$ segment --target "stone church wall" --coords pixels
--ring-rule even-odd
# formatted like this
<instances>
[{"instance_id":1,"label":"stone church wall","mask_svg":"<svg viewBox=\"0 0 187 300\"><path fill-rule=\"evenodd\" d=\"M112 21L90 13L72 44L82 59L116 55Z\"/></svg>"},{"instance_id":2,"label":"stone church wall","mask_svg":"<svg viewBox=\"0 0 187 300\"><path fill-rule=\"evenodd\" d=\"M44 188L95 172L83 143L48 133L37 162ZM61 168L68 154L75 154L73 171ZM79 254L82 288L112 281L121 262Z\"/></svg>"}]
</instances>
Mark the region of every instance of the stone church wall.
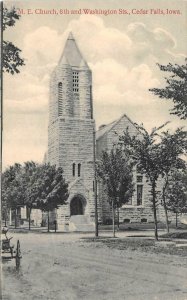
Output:
<instances>
[{"instance_id":1,"label":"stone church wall","mask_svg":"<svg viewBox=\"0 0 187 300\"><path fill-rule=\"evenodd\" d=\"M94 137L95 123L92 114L92 75L79 50L71 33L66 43L63 54L57 66L51 76L50 85L49 115L48 144L48 159L50 163L63 168L65 178L69 185L69 198L67 204L62 206L57 210L56 215L59 227L68 226L71 217L70 204L72 199L78 195L83 198L86 205L85 210L85 214L92 218L94 217L94 193L93 189L94 173Z\"/></svg>"},{"instance_id":2,"label":"stone church wall","mask_svg":"<svg viewBox=\"0 0 187 300\"><path fill-rule=\"evenodd\" d=\"M149 222L154 222L150 190L151 188L147 180L146 176L136 172L138 171L134 167L133 173L134 187L134 191L131 203L127 203L120 208L119 218L121 223L125 221L134 222L140 222L143 220ZM103 151L110 151L115 144L118 145L119 137L127 127L131 135L139 135L141 139L141 137L138 131L134 125L126 115L123 115L119 120L114 123L113 127L109 129L106 133L97 140L97 159L99 159ZM111 208L107 200L107 196L101 183L98 183L98 192L99 214L99 221L105 223L107 220L112 218ZM158 221L165 221L165 216L163 206L159 204L161 201L161 194L158 194L158 205L157 213ZM142 185L143 187L142 205L137 205L137 185ZM158 181L157 192L161 191L163 183L161 177ZM169 211L168 214L170 221L175 220L175 215ZM141 183L137 181L137 176L143 176Z\"/></svg>"}]
</instances>

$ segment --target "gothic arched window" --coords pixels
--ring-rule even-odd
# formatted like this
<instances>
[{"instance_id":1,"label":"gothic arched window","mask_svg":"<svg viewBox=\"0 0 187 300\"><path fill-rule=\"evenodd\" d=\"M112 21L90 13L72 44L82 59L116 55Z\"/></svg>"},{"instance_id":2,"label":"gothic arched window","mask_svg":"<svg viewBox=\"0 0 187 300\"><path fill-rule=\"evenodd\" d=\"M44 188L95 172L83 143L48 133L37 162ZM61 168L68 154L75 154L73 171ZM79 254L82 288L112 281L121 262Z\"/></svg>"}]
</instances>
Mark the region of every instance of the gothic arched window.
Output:
<instances>
[{"instance_id":1,"label":"gothic arched window","mask_svg":"<svg viewBox=\"0 0 187 300\"><path fill-rule=\"evenodd\" d=\"M72 174L74 178L75 175L75 163L73 163L72 168Z\"/></svg>"},{"instance_id":2,"label":"gothic arched window","mask_svg":"<svg viewBox=\"0 0 187 300\"><path fill-rule=\"evenodd\" d=\"M82 176L81 175L81 164L79 162L78 167L78 177Z\"/></svg>"},{"instance_id":3,"label":"gothic arched window","mask_svg":"<svg viewBox=\"0 0 187 300\"><path fill-rule=\"evenodd\" d=\"M59 82L58 85L58 115L61 116L63 112L62 97L62 82Z\"/></svg>"}]
</instances>

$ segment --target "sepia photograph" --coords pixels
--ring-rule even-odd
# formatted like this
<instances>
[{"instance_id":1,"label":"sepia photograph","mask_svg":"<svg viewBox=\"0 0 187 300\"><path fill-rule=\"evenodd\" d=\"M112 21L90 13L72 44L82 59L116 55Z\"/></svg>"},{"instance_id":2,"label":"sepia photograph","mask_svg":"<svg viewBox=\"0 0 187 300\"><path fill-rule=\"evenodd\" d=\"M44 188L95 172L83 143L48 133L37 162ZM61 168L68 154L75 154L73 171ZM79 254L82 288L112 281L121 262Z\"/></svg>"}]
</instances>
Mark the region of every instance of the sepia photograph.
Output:
<instances>
[{"instance_id":1,"label":"sepia photograph","mask_svg":"<svg viewBox=\"0 0 187 300\"><path fill-rule=\"evenodd\" d=\"M1 210L1 299L6 300L150 300L187 300L187 69L187 0L181 0L78 0L38 0L18 1L6 0L1 3L1 135L2 139Z\"/></svg>"}]
</instances>

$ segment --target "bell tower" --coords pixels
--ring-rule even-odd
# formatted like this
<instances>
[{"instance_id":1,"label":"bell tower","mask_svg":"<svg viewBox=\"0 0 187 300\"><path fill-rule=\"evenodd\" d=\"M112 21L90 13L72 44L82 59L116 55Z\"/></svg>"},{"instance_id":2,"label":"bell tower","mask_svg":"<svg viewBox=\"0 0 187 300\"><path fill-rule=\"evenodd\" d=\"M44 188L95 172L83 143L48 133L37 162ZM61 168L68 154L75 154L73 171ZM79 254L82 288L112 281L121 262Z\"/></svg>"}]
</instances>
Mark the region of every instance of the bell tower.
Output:
<instances>
[{"instance_id":1,"label":"bell tower","mask_svg":"<svg viewBox=\"0 0 187 300\"><path fill-rule=\"evenodd\" d=\"M93 225L94 213L94 191L93 187L94 177L94 140L95 122L93 118L92 89L92 74L76 43L76 42L71 32L67 40L61 57L57 66L51 75L50 86L49 113L48 140L48 160L50 164L54 164L63 168L64 172L64 176L69 185L69 196L68 203L57 210L57 221L59 229L80 230L81 224L88 225L83 227L89 231Z\"/></svg>"}]
</instances>

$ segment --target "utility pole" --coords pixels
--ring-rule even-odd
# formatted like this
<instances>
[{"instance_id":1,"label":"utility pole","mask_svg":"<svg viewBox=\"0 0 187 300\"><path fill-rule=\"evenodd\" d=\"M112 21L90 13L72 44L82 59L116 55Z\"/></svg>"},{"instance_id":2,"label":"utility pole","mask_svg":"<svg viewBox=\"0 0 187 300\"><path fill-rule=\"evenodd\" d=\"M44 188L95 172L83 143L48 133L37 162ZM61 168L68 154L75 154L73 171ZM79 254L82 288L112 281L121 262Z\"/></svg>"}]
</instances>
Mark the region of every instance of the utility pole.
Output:
<instances>
[{"instance_id":1,"label":"utility pole","mask_svg":"<svg viewBox=\"0 0 187 300\"><path fill-rule=\"evenodd\" d=\"M96 139L95 128L94 126L93 137L94 151L93 155L94 157L94 191L95 207L95 237L98 237L98 215L97 198L97 182L96 165Z\"/></svg>"}]
</instances>

